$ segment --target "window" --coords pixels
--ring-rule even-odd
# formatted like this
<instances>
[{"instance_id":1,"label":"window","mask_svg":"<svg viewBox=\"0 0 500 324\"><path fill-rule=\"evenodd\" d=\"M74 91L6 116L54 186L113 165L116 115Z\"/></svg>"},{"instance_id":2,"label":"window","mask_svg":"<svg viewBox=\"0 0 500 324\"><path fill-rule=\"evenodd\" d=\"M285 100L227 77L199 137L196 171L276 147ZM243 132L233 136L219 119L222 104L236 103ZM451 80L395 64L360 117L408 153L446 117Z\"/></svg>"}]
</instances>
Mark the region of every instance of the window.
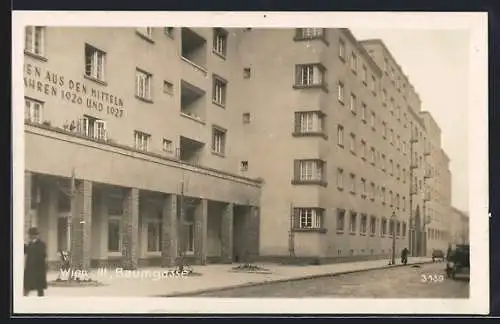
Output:
<instances>
[{"instance_id":1,"label":"window","mask_svg":"<svg viewBox=\"0 0 500 324\"><path fill-rule=\"evenodd\" d=\"M162 143L163 151L165 152L172 153L173 151L173 145L172 141L167 139L163 139Z\"/></svg>"},{"instance_id":2,"label":"window","mask_svg":"<svg viewBox=\"0 0 500 324\"><path fill-rule=\"evenodd\" d=\"M371 181L370 188L370 198L373 202L375 200L375 196L376 192L375 184L372 182Z\"/></svg>"},{"instance_id":3,"label":"window","mask_svg":"<svg viewBox=\"0 0 500 324\"><path fill-rule=\"evenodd\" d=\"M84 115L84 117L78 121L77 128L77 132L85 136L96 139L101 140L107 140L106 122L104 121L90 116Z\"/></svg>"},{"instance_id":4,"label":"window","mask_svg":"<svg viewBox=\"0 0 500 324\"><path fill-rule=\"evenodd\" d=\"M146 37L150 39L152 38L153 28L151 27L139 27L136 29L139 34Z\"/></svg>"},{"instance_id":5,"label":"window","mask_svg":"<svg viewBox=\"0 0 500 324\"><path fill-rule=\"evenodd\" d=\"M385 236L387 233L387 221L384 217L381 222L381 236Z\"/></svg>"},{"instance_id":6,"label":"window","mask_svg":"<svg viewBox=\"0 0 500 324\"><path fill-rule=\"evenodd\" d=\"M376 79L374 75L372 75L371 79L372 79L371 86L371 90L375 95L376 93L377 83Z\"/></svg>"},{"instance_id":7,"label":"window","mask_svg":"<svg viewBox=\"0 0 500 324\"><path fill-rule=\"evenodd\" d=\"M407 226L406 222L403 222L402 225L402 229L401 236L404 237L406 236Z\"/></svg>"},{"instance_id":8,"label":"window","mask_svg":"<svg viewBox=\"0 0 500 324\"><path fill-rule=\"evenodd\" d=\"M245 79L249 79L251 76L251 68L244 68L243 71L243 76Z\"/></svg>"},{"instance_id":9,"label":"window","mask_svg":"<svg viewBox=\"0 0 500 324\"><path fill-rule=\"evenodd\" d=\"M226 103L227 83L227 81L226 81L220 77L214 75L213 80L213 94L212 98L213 102L214 103L220 106L224 107Z\"/></svg>"},{"instance_id":10,"label":"window","mask_svg":"<svg viewBox=\"0 0 500 324\"><path fill-rule=\"evenodd\" d=\"M386 169L386 158L385 154L382 154L381 159L381 168L384 172Z\"/></svg>"},{"instance_id":11,"label":"window","mask_svg":"<svg viewBox=\"0 0 500 324\"><path fill-rule=\"evenodd\" d=\"M350 232L351 234L355 234L356 233L357 225L357 213L355 212L351 212L350 217Z\"/></svg>"},{"instance_id":12,"label":"window","mask_svg":"<svg viewBox=\"0 0 500 324\"><path fill-rule=\"evenodd\" d=\"M385 204L386 204L386 188L384 187L382 187L382 203Z\"/></svg>"},{"instance_id":13,"label":"window","mask_svg":"<svg viewBox=\"0 0 500 324\"><path fill-rule=\"evenodd\" d=\"M361 214L361 223L360 230L361 234L366 234L367 232L367 215L365 214Z\"/></svg>"},{"instance_id":14,"label":"window","mask_svg":"<svg viewBox=\"0 0 500 324\"><path fill-rule=\"evenodd\" d=\"M390 220L389 225L389 235L392 237L394 234L395 229L395 225L393 220Z\"/></svg>"},{"instance_id":15,"label":"window","mask_svg":"<svg viewBox=\"0 0 500 324\"><path fill-rule=\"evenodd\" d=\"M34 54L41 56L45 55L44 54L45 40L45 28L38 26L27 26L25 29L25 51Z\"/></svg>"},{"instance_id":16,"label":"window","mask_svg":"<svg viewBox=\"0 0 500 324\"><path fill-rule=\"evenodd\" d=\"M356 153L356 135L353 133L351 133L350 136L350 149L351 153Z\"/></svg>"},{"instance_id":17,"label":"window","mask_svg":"<svg viewBox=\"0 0 500 324\"><path fill-rule=\"evenodd\" d=\"M42 111L44 103L27 97L25 97L25 120L30 122L33 123L42 123Z\"/></svg>"},{"instance_id":18,"label":"window","mask_svg":"<svg viewBox=\"0 0 500 324\"><path fill-rule=\"evenodd\" d=\"M357 73L358 69L358 60L357 56L353 51L351 55L351 60L350 64L351 66L351 70L355 73Z\"/></svg>"},{"instance_id":19,"label":"window","mask_svg":"<svg viewBox=\"0 0 500 324\"><path fill-rule=\"evenodd\" d=\"M397 164L396 169L396 176L399 181L401 175L400 166L401 165Z\"/></svg>"},{"instance_id":20,"label":"window","mask_svg":"<svg viewBox=\"0 0 500 324\"><path fill-rule=\"evenodd\" d=\"M344 104L345 96L345 91L344 84L342 82L338 82L337 90L338 96L338 100L343 104Z\"/></svg>"},{"instance_id":21,"label":"window","mask_svg":"<svg viewBox=\"0 0 500 324\"><path fill-rule=\"evenodd\" d=\"M146 72L145 72L138 69L136 71L136 96L142 99L150 100L151 98L151 83L152 75Z\"/></svg>"},{"instance_id":22,"label":"window","mask_svg":"<svg viewBox=\"0 0 500 324\"><path fill-rule=\"evenodd\" d=\"M350 175L350 192L354 194L356 191L356 178L354 174L352 172Z\"/></svg>"},{"instance_id":23,"label":"window","mask_svg":"<svg viewBox=\"0 0 500 324\"><path fill-rule=\"evenodd\" d=\"M339 169L341 168L337 169L337 187L342 189L343 187L343 169Z\"/></svg>"},{"instance_id":24,"label":"window","mask_svg":"<svg viewBox=\"0 0 500 324\"><path fill-rule=\"evenodd\" d=\"M382 122L383 128L383 138L386 139L387 137L387 126L386 122Z\"/></svg>"},{"instance_id":25,"label":"window","mask_svg":"<svg viewBox=\"0 0 500 324\"><path fill-rule=\"evenodd\" d=\"M224 154L225 152L226 134L226 130L221 129L213 126L212 131L212 151L215 153L220 154Z\"/></svg>"},{"instance_id":26,"label":"window","mask_svg":"<svg viewBox=\"0 0 500 324\"><path fill-rule=\"evenodd\" d=\"M213 51L218 54L224 57L226 56L227 52L227 42L228 32L221 28L216 28L214 29L213 38Z\"/></svg>"},{"instance_id":27,"label":"window","mask_svg":"<svg viewBox=\"0 0 500 324\"><path fill-rule=\"evenodd\" d=\"M392 145L394 144L394 131L392 128L390 131L389 143Z\"/></svg>"},{"instance_id":28,"label":"window","mask_svg":"<svg viewBox=\"0 0 500 324\"><path fill-rule=\"evenodd\" d=\"M366 188L367 190L366 185L366 179L362 178L361 179L361 195L364 199L366 196L366 191L367 193Z\"/></svg>"},{"instance_id":29,"label":"window","mask_svg":"<svg viewBox=\"0 0 500 324\"><path fill-rule=\"evenodd\" d=\"M384 88L382 91L382 99L384 103L384 105L387 100L387 92Z\"/></svg>"},{"instance_id":30,"label":"window","mask_svg":"<svg viewBox=\"0 0 500 324\"><path fill-rule=\"evenodd\" d=\"M337 144L342 147L344 146L344 130L343 126L339 125L338 124L337 134L337 138L338 140Z\"/></svg>"},{"instance_id":31,"label":"window","mask_svg":"<svg viewBox=\"0 0 500 324\"><path fill-rule=\"evenodd\" d=\"M118 217L110 217L108 220L108 252L121 252L121 243L122 245L120 226L120 218Z\"/></svg>"},{"instance_id":32,"label":"window","mask_svg":"<svg viewBox=\"0 0 500 324\"><path fill-rule=\"evenodd\" d=\"M164 93L171 94L172 96L173 92L173 84L171 82L165 81L164 80L163 89Z\"/></svg>"},{"instance_id":33,"label":"window","mask_svg":"<svg viewBox=\"0 0 500 324\"><path fill-rule=\"evenodd\" d=\"M370 218L370 233L371 235L375 235L376 231L376 217L372 216Z\"/></svg>"},{"instance_id":34,"label":"window","mask_svg":"<svg viewBox=\"0 0 500 324\"><path fill-rule=\"evenodd\" d=\"M304 134L311 133L319 133L323 131L323 115L318 110L314 112L299 112L295 113L295 133L300 133Z\"/></svg>"},{"instance_id":35,"label":"window","mask_svg":"<svg viewBox=\"0 0 500 324\"><path fill-rule=\"evenodd\" d=\"M400 151L401 141L401 139L399 135L397 135L396 142L396 147L397 151Z\"/></svg>"},{"instance_id":36,"label":"window","mask_svg":"<svg viewBox=\"0 0 500 324\"><path fill-rule=\"evenodd\" d=\"M351 93L350 98L350 103L349 105L351 112L356 113L356 102L357 98L355 94Z\"/></svg>"},{"instance_id":37,"label":"window","mask_svg":"<svg viewBox=\"0 0 500 324\"><path fill-rule=\"evenodd\" d=\"M367 112L367 107L365 103L363 102L362 101L361 108L361 117L364 122L366 122Z\"/></svg>"},{"instance_id":38,"label":"window","mask_svg":"<svg viewBox=\"0 0 500 324\"><path fill-rule=\"evenodd\" d=\"M297 31L297 38L300 39L311 39L322 38L324 34L324 29L322 28L298 28Z\"/></svg>"},{"instance_id":39,"label":"window","mask_svg":"<svg viewBox=\"0 0 500 324\"><path fill-rule=\"evenodd\" d=\"M146 151L148 151L150 138L151 138L151 135L148 134L143 132L138 131L134 131L134 141L135 145L134 147L139 150Z\"/></svg>"},{"instance_id":40,"label":"window","mask_svg":"<svg viewBox=\"0 0 500 324\"><path fill-rule=\"evenodd\" d=\"M336 229L338 232L342 232L344 231L345 221L345 210L341 209L338 209L337 212L337 224Z\"/></svg>"},{"instance_id":41,"label":"window","mask_svg":"<svg viewBox=\"0 0 500 324\"><path fill-rule=\"evenodd\" d=\"M375 164L375 148L373 147L371 147L370 154L370 162L373 164Z\"/></svg>"},{"instance_id":42,"label":"window","mask_svg":"<svg viewBox=\"0 0 500 324\"><path fill-rule=\"evenodd\" d=\"M384 71L387 75L388 71L388 67L389 63L387 58L384 58L384 64L383 69L384 67Z\"/></svg>"},{"instance_id":43,"label":"window","mask_svg":"<svg viewBox=\"0 0 500 324\"><path fill-rule=\"evenodd\" d=\"M308 64L306 65L296 65L295 86L301 87L305 87L318 86L324 85L325 81L325 71L324 67L318 64Z\"/></svg>"},{"instance_id":44,"label":"window","mask_svg":"<svg viewBox=\"0 0 500 324\"><path fill-rule=\"evenodd\" d=\"M396 194L396 208L399 209L400 207L400 195L398 194Z\"/></svg>"},{"instance_id":45,"label":"window","mask_svg":"<svg viewBox=\"0 0 500 324\"><path fill-rule=\"evenodd\" d=\"M241 161L240 164L240 170L243 172L247 172L248 170L248 161Z\"/></svg>"},{"instance_id":46,"label":"window","mask_svg":"<svg viewBox=\"0 0 500 324\"><path fill-rule=\"evenodd\" d=\"M373 130L375 130L376 115L374 111L371 111L370 118L370 125Z\"/></svg>"},{"instance_id":47,"label":"window","mask_svg":"<svg viewBox=\"0 0 500 324\"><path fill-rule=\"evenodd\" d=\"M362 70L362 81L366 86L367 84L367 80L368 82L367 78L368 78L367 74L368 74L366 66L363 65Z\"/></svg>"},{"instance_id":48,"label":"window","mask_svg":"<svg viewBox=\"0 0 500 324\"><path fill-rule=\"evenodd\" d=\"M249 124L251 120L250 115L250 113L243 113L242 117L243 119L243 123L245 124Z\"/></svg>"},{"instance_id":49,"label":"window","mask_svg":"<svg viewBox=\"0 0 500 324\"><path fill-rule=\"evenodd\" d=\"M339 54L338 52L339 58L340 58L344 61L345 61L346 49L345 42L341 39L339 39Z\"/></svg>"},{"instance_id":50,"label":"window","mask_svg":"<svg viewBox=\"0 0 500 324\"><path fill-rule=\"evenodd\" d=\"M323 181L324 177L324 162L320 160L295 160L295 179L299 181Z\"/></svg>"},{"instance_id":51,"label":"window","mask_svg":"<svg viewBox=\"0 0 500 324\"><path fill-rule=\"evenodd\" d=\"M390 174L393 175L394 173L394 164L392 159L389 160L390 166Z\"/></svg>"},{"instance_id":52,"label":"window","mask_svg":"<svg viewBox=\"0 0 500 324\"><path fill-rule=\"evenodd\" d=\"M323 214L321 209L315 208L295 208L295 212L298 217L298 222L299 228L306 229L313 229L313 228L317 229L322 228L322 220Z\"/></svg>"},{"instance_id":53,"label":"window","mask_svg":"<svg viewBox=\"0 0 500 324\"><path fill-rule=\"evenodd\" d=\"M390 206L392 207L393 205L393 201L394 203L393 198L393 193L391 189L389 192Z\"/></svg>"},{"instance_id":54,"label":"window","mask_svg":"<svg viewBox=\"0 0 500 324\"><path fill-rule=\"evenodd\" d=\"M402 173L402 178L404 184L406 181L406 170L407 169L403 168Z\"/></svg>"},{"instance_id":55,"label":"window","mask_svg":"<svg viewBox=\"0 0 500 324\"><path fill-rule=\"evenodd\" d=\"M147 228L147 252L160 252L161 250L162 231L161 227L161 222L157 221L149 221L146 226Z\"/></svg>"},{"instance_id":56,"label":"window","mask_svg":"<svg viewBox=\"0 0 500 324\"><path fill-rule=\"evenodd\" d=\"M174 28L172 27L165 27L164 30L165 34L171 38L175 37L174 36Z\"/></svg>"},{"instance_id":57,"label":"window","mask_svg":"<svg viewBox=\"0 0 500 324\"><path fill-rule=\"evenodd\" d=\"M102 51L90 45L85 44L85 75L102 81L104 80L105 53Z\"/></svg>"},{"instance_id":58,"label":"window","mask_svg":"<svg viewBox=\"0 0 500 324\"><path fill-rule=\"evenodd\" d=\"M364 161L366 159L367 149L367 145L365 141L363 140L361 140L361 157Z\"/></svg>"}]
</instances>

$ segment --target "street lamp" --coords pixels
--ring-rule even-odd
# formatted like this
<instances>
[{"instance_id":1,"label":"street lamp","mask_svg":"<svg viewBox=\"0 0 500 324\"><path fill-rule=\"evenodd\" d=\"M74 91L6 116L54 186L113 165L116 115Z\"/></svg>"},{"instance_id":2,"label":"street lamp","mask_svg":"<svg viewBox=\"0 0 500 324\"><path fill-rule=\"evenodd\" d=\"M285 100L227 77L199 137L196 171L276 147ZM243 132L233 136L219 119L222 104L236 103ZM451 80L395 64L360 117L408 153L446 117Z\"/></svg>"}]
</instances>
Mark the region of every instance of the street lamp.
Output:
<instances>
[{"instance_id":1,"label":"street lamp","mask_svg":"<svg viewBox=\"0 0 500 324\"><path fill-rule=\"evenodd\" d=\"M394 211L393 212L391 216L392 224L392 240L393 238L392 245L392 260L391 264L394 265L395 265L395 257L396 239L396 215Z\"/></svg>"}]
</instances>

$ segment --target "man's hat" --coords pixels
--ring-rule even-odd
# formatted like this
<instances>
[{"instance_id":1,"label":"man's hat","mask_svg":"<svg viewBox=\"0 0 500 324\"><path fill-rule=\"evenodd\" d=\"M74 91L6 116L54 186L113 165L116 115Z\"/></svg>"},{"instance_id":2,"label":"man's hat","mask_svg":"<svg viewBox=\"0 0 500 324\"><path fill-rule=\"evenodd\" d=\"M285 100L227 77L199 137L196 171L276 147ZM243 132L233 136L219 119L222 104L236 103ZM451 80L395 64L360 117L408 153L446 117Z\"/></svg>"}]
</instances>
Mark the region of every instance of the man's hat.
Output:
<instances>
[{"instance_id":1,"label":"man's hat","mask_svg":"<svg viewBox=\"0 0 500 324\"><path fill-rule=\"evenodd\" d=\"M38 235L39 233L38 229L35 227L31 227L29 230L29 235Z\"/></svg>"}]
</instances>

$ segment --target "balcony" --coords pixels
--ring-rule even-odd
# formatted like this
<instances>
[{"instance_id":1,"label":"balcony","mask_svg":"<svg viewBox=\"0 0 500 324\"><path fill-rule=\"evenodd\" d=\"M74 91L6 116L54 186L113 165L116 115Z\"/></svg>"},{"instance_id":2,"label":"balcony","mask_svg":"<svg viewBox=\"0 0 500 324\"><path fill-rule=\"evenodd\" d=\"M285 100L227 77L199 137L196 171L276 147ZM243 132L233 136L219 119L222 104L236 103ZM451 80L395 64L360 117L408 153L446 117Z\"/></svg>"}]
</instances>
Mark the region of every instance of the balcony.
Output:
<instances>
[{"instance_id":1,"label":"balcony","mask_svg":"<svg viewBox=\"0 0 500 324\"><path fill-rule=\"evenodd\" d=\"M204 123L205 118L206 104L205 95L205 91L181 79L181 115L192 119L197 122Z\"/></svg>"},{"instance_id":2,"label":"balcony","mask_svg":"<svg viewBox=\"0 0 500 324\"><path fill-rule=\"evenodd\" d=\"M186 162L193 165L200 165L200 161L202 157L203 150L206 144L201 142L182 136L180 138L180 146L177 152L177 156L181 161Z\"/></svg>"},{"instance_id":3,"label":"balcony","mask_svg":"<svg viewBox=\"0 0 500 324\"><path fill-rule=\"evenodd\" d=\"M181 28L181 55L183 60L191 64L195 67L201 70L206 72L207 54L207 43L206 39L202 37L195 32L189 28Z\"/></svg>"}]
</instances>

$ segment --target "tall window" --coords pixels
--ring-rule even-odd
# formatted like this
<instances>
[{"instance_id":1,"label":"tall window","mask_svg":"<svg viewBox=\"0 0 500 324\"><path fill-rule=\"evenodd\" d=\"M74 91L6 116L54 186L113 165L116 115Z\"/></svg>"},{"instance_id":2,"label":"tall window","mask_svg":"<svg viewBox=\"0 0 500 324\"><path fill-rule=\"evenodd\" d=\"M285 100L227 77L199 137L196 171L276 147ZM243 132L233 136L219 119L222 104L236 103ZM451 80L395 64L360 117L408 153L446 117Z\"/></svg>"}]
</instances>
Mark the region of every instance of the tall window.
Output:
<instances>
[{"instance_id":1,"label":"tall window","mask_svg":"<svg viewBox=\"0 0 500 324\"><path fill-rule=\"evenodd\" d=\"M112 252L116 253L121 252L122 247L121 226L121 220L123 213L123 202L122 197L118 196L108 196L106 200L107 213L108 217L108 252Z\"/></svg>"},{"instance_id":2,"label":"tall window","mask_svg":"<svg viewBox=\"0 0 500 324\"><path fill-rule=\"evenodd\" d=\"M346 49L345 42L341 39L339 39L339 54L338 52L339 57L343 60L345 60L346 53Z\"/></svg>"},{"instance_id":3,"label":"tall window","mask_svg":"<svg viewBox=\"0 0 500 324\"><path fill-rule=\"evenodd\" d=\"M383 128L383 137L384 139L387 138L387 126L386 122L382 122Z\"/></svg>"},{"instance_id":4,"label":"tall window","mask_svg":"<svg viewBox=\"0 0 500 324\"><path fill-rule=\"evenodd\" d=\"M337 143L338 145L343 147L344 143L344 130L343 126L339 125L338 124L337 133L337 137L338 141Z\"/></svg>"},{"instance_id":5,"label":"tall window","mask_svg":"<svg viewBox=\"0 0 500 324\"><path fill-rule=\"evenodd\" d=\"M381 222L381 236L385 236L387 233L387 221L384 217Z\"/></svg>"},{"instance_id":6,"label":"tall window","mask_svg":"<svg viewBox=\"0 0 500 324\"><path fill-rule=\"evenodd\" d=\"M358 60L357 55L353 52L352 51L350 65L351 66L351 70L356 73L358 70Z\"/></svg>"},{"instance_id":7,"label":"tall window","mask_svg":"<svg viewBox=\"0 0 500 324\"><path fill-rule=\"evenodd\" d=\"M361 157L364 161L366 159L367 149L367 145L365 141L363 139L361 142Z\"/></svg>"},{"instance_id":8,"label":"tall window","mask_svg":"<svg viewBox=\"0 0 500 324\"><path fill-rule=\"evenodd\" d=\"M366 187L366 179L362 178L361 179L361 191L362 197L366 197L367 188Z\"/></svg>"},{"instance_id":9,"label":"tall window","mask_svg":"<svg viewBox=\"0 0 500 324\"><path fill-rule=\"evenodd\" d=\"M224 154L225 152L226 134L226 130L221 129L216 127L213 127L212 132L212 151L219 154Z\"/></svg>"},{"instance_id":10,"label":"tall window","mask_svg":"<svg viewBox=\"0 0 500 324\"><path fill-rule=\"evenodd\" d=\"M339 81L337 87L338 99L343 105L345 98L345 90L344 85L343 83Z\"/></svg>"},{"instance_id":11,"label":"tall window","mask_svg":"<svg viewBox=\"0 0 500 324\"><path fill-rule=\"evenodd\" d=\"M161 250L162 233L161 226L161 222L158 220L151 220L149 221L148 221L146 226L147 234L147 252L160 252Z\"/></svg>"},{"instance_id":12,"label":"tall window","mask_svg":"<svg viewBox=\"0 0 500 324\"><path fill-rule=\"evenodd\" d=\"M296 75L295 80L295 85L300 87L304 87L313 86L323 85L325 80L325 71L324 67L319 64L308 64L304 65L296 65L295 68Z\"/></svg>"},{"instance_id":13,"label":"tall window","mask_svg":"<svg viewBox=\"0 0 500 324\"><path fill-rule=\"evenodd\" d=\"M345 210L341 209L338 209L337 212L337 223L336 230L340 232L342 232L344 231L345 223Z\"/></svg>"},{"instance_id":14,"label":"tall window","mask_svg":"<svg viewBox=\"0 0 500 324\"><path fill-rule=\"evenodd\" d=\"M371 147L370 152L370 163L375 164L375 148L373 147Z\"/></svg>"},{"instance_id":15,"label":"tall window","mask_svg":"<svg viewBox=\"0 0 500 324\"><path fill-rule=\"evenodd\" d=\"M318 111L312 112L299 112L295 113L295 133L318 133L323 131L323 118L322 114Z\"/></svg>"},{"instance_id":16,"label":"tall window","mask_svg":"<svg viewBox=\"0 0 500 324\"><path fill-rule=\"evenodd\" d=\"M45 28L38 26L27 26L25 29L25 51L41 56L45 55L44 54L45 36Z\"/></svg>"},{"instance_id":17,"label":"tall window","mask_svg":"<svg viewBox=\"0 0 500 324\"><path fill-rule=\"evenodd\" d=\"M370 188L370 198L372 201L375 200L375 196L376 192L375 184L372 182L371 181Z\"/></svg>"},{"instance_id":18,"label":"tall window","mask_svg":"<svg viewBox=\"0 0 500 324\"><path fill-rule=\"evenodd\" d=\"M351 93L350 97L350 101L349 105L351 112L355 113L356 111L356 104L357 98L355 94Z\"/></svg>"},{"instance_id":19,"label":"tall window","mask_svg":"<svg viewBox=\"0 0 500 324\"><path fill-rule=\"evenodd\" d=\"M402 225L402 229L401 236L404 237L406 236L407 226L406 222L403 222Z\"/></svg>"},{"instance_id":20,"label":"tall window","mask_svg":"<svg viewBox=\"0 0 500 324\"><path fill-rule=\"evenodd\" d=\"M221 28L215 28L214 30L213 39L214 45L213 43L213 48L214 52L224 57L226 56L227 52L227 44L228 32Z\"/></svg>"},{"instance_id":21,"label":"tall window","mask_svg":"<svg viewBox=\"0 0 500 324\"><path fill-rule=\"evenodd\" d=\"M360 230L361 234L366 234L367 232L367 215L365 214L361 214L361 223Z\"/></svg>"},{"instance_id":22,"label":"tall window","mask_svg":"<svg viewBox=\"0 0 500 324\"><path fill-rule=\"evenodd\" d=\"M350 217L350 225L349 230L350 228L350 233L354 234L355 232L356 234L357 224L357 213L355 212L351 212Z\"/></svg>"},{"instance_id":23,"label":"tall window","mask_svg":"<svg viewBox=\"0 0 500 324\"><path fill-rule=\"evenodd\" d=\"M355 193L356 191L356 178L354 174L352 172L350 175L350 191L351 193Z\"/></svg>"},{"instance_id":24,"label":"tall window","mask_svg":"<svg viewBox=\"0 0 500 324\"><path fill-rule=\"evenodd\" d=\"M227 85L227 81L226 81L220 77L214 75L213 80L213 97L212 99L214 103L221 106L225 106L226 102Z\"/></svg>"},{"instance_id":25,"label":"tall window","mask_svg":"<svg viewBox=\"0 0 500 324\"><path fill-rule=\"evenodd\" d=\"M350 150L352 153L356 153L356 135L353 133L351 133L350 136Z\"/></svg>"},{"instance_id":26,"label":"tall window","mask_svg":"<svg viewBox=\"0 0 500 324\"><path fill-rule=\"evenodd\" d=\"M376 93L377 83L376 79L374 75L372 75L371 90L374 94Z\"/></svg>"},{"instance_id":27,"label":"tall window","mask_svg":"<svg viewBox=\"0 0 500 324\"><path fill-rule=\"evenodd\" d=\"M85 75L100 80L104 80L105 53L102 51L90 45L85 44Z\"/></svg>"},{"instance_id":28,"label":"tall window","mask_svg":"<svg viewBox=\"0 0 500 324\"><path fill-rule=\"evenodd\" d=\"M366 121L367 115L367 107L365 103L363 102L362 101L361 108L361 117L363 121Z\"/></svg>"},{"instance_id":29,"label":"tall window","mask_svg":"<svg viewBox=\"0 0 500 324\"><path fill-rule=\"evenodd\" d=\"M374 111L371 111L370 118L370 126L375 130L376 115Z\"/></svg>"},{"instance_id":30,"label":"tall window","mask_svg":"<svg viewBox=\"0 0 500 324\"><path fill-rule=\"evenodd\" d=\"M370 218L370 234L373 235L375 234L376 230L376 217L372 216Z\"/></svg>"},{"instance_id":31,"label":"tall window","mask_svg":"<svg viewBox=\"0 0 500 324\"><path fill-rule=\"evenodd\" d=\"M343 169L339 168L338 170L337 168L337 187L339 188L343 188L343 173L344 175Z\"/></svg>"},{"instance_id":32,"label":"tall window","mask_svg":"<svg viewBox=\"0 0 500 324\"><path fill-rule=\"evenodd\" d=\"M134 131L134 147L139 150L146 151L148 151L149 147L149 142L151 137L152 136L148 134L143 132L138 131Z\"/></svg>"},{"instance_id":33,"label":"tall window","mask_svg":"<svg viewBox=\"0 0 500 324\"><path fill-rule=\"evenodd\" d=\"M151 98L151 84L152 76L151 74L141 70L137 69L136 72L136 95L140 98L150 100Z\"/></svg>"},{"instance_id":34,"label":"tall window","mask_svg":"<svg viewBox=\"0 0 500 324\"><path fill-rule=\"evenodd\" d=\"M368 80L368 74L366 66L363 65L362 68L362 80L365 85L367 84Z\"/></svg>"},{"instance_id":35,"label":"tall window","mask_svg":"<svg viewBox=\"0 0 500 324\"><path fill-rule=\"evenodd\" d=\"M42 121L42 111L44 103L40 101L25 97L25 120L26 120L32 123L41 123Z\"/></svg>"},{"instance_id":36,"label":"tall window","mask_svg":"<svg viewBox=\"0 0 500 324\"><path fill-rule=\"evenodd\" d=\"M324 177L323 178L324 168L324 162L320 160L295 160L295 167L299 170L296 170L296 179L300 181L322 181Z\"/></svg>"},{"instance_id":37,"label":"tall window","mask_svg":"<svg viewBox=\"0 0 500 324\"><path fill-rule=\"evenodd\" d=\"M299 228L307 229L311 229L313 228L317 229L323 227L322 223L322 219L323 215L322 210L317 208L297 208L295 211L298 216L298 220Z\"/></svg>"},{"instance_id":38,"label":"tall window","mask_svg":"<svg viewBox=\"0 0 500 324\"><path fill-rule=\"evenodd\" d=\"M106 140L107 138L106 122L102 120L90 116L84 115L83 119L80 119L77 125L77 132L85 136L93 138L100 140Z\"/></svg>"}]
</instances>

